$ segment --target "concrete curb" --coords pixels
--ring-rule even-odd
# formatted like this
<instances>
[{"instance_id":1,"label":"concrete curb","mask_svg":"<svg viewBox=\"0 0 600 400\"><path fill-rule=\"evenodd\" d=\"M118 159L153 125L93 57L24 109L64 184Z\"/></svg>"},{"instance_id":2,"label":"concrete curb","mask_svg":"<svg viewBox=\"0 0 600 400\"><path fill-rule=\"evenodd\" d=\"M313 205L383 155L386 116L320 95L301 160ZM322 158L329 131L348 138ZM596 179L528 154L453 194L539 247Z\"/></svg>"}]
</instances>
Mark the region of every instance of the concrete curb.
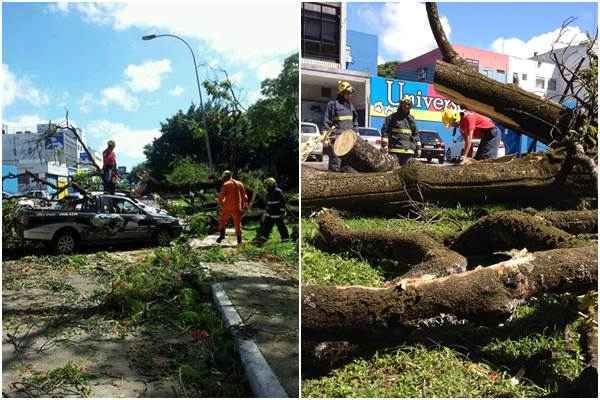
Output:
<instances>
[{"instance_id":1,"label":"concrete curb","mask_svg":"<svg viewBox=\"0 0 600 400\"><path fill-rule=\"evenodd\" d=\"M243 367L254 395L261 398L284 398L289 397L254 341L242 338L238 333L238 328L243 327L243 322L227 295L221 283L211 284L211 289L213 300L222 316L226 326L235 337L237 347Z\"/></svg>"}]
</instances>

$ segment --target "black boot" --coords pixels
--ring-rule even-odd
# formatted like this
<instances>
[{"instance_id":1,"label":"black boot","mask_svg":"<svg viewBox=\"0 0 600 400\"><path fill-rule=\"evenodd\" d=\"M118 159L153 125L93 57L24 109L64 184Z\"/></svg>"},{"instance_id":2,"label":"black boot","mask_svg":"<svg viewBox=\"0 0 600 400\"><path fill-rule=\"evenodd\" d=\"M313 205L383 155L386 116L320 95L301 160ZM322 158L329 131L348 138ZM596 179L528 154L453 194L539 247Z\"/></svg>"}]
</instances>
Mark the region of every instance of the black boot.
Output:
<instances>
[{"instance_id":1,"label":"black boot","mask_svg":"<svg viewBox=\"0 0 600 400\"><path fill-rule=\"evenodd\" d=\"M224 229L220 231L220 234L216 241L217 243L221 243L224 240L225 236L225 231Z\"/></svg>"}]
</instances>

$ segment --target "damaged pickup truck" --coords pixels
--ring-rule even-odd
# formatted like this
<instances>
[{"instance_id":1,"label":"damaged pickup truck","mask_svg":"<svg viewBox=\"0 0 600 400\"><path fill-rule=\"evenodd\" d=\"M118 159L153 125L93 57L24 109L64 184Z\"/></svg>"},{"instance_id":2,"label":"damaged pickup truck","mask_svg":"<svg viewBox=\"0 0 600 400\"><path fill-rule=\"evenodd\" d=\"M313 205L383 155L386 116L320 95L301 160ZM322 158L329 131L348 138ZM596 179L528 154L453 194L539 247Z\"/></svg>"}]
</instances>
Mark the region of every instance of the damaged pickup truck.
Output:
<instances>
[{"instance_id":1,"label":"damaged pickup truck","mask_svg":"<svg viewBox=\"0 0 600 400\"><path fill-rule=\"evenodd\" d=\"M103 194L94 194L77 202L64 204L61 209L53 208L25 208L22 212L18 234L24 240L43 242L58 254L68 254L73 252L81 245L105 245L129 242L153 242L160 245L165 245L180 235L183 229L178 219L159 209L154 208L126 196Z\"/></svg>"}]
</instances>

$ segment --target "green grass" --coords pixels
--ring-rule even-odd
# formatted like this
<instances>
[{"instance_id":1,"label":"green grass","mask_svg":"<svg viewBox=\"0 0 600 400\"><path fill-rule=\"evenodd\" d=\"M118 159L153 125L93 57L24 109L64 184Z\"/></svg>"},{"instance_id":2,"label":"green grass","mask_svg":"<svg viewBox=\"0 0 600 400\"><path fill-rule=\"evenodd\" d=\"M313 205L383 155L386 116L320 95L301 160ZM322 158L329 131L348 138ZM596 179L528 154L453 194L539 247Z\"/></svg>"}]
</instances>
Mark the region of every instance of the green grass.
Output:
<instances>
[{"instance_id":1,"label":"green grass","mask_svg":"<svg viewBox=\"0 0 600 400\"><path fill-rule=\"evenodd\" d=\"M84 371L81 367L70 361L62 367L43 372L35 371L29 376L25 378L17 385L24 394L33 397L64 397L68 396L85 397L89 397L91 393L91 388L89 382L92 375Z\"/></svg>"},{"instance_id":2,"label":"green grass","mask_svg":"<svg viewBox=\"0 0 600 400\"><path fill-rule=\"evenodd\" d=\"M555 395L578 376L583 369L582 352L577 331L580 321L571 295L542 295L518 307L512 320L499 327L483 327L472 324L444 325L427 328L408 328L406 337L398 339L399 348L383 350L374 355L364 354L325 376L304 380L302 385L304 397L534 397ZM381 287L385 280L382 266L372 265L353 254L330 254L314 247L311 243L318 230L312 219L302 219L303 248L302 259L302 283L314 285L360 285ZM502 206L488 206L483 209L427 207L419 219L397 218L367 218L349 215L343 218L346 225L356 229L386 228L427 233L440 240L452 237L475 222L480 215L506 209ZM510 377L520 376L516 381Z\"/></svg>"},{"instance_id":3,"label":"green grass","mask_svg":"<svg viewBox=\"0 0 600 400\"><path fill-rule=\"evenodd\" d=\"M459 353L446 347L427 348L422 346L403 346L398 349L379 354L369 359L359 359L333 372L330 376L319 379L308 379L303 382L302 392L304 397L525 397L542 396L548 394L545 390L526 381L513 382L508 374L494 370L482 363L473 362Z\"/></svg>"}]
</instances>

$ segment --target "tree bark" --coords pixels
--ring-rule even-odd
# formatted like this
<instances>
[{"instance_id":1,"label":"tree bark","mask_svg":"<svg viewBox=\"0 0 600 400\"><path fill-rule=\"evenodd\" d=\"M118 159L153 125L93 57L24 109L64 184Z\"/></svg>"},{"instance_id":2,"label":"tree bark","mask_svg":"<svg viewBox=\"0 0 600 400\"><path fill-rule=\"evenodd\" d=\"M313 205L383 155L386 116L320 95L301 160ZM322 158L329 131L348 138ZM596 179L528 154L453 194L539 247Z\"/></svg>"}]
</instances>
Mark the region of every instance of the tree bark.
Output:
<instances>
[{"instance_id":1,"label":"tree bark","mask_svg":"<svg viewBox=\"0 0 600 400\"><path fill-rule=\"evenodd\" d=\"M542 212L535 214L543 219L555 227L572 234L580 234L587 233L591 234L598 233L598 210L588 210L580 211L570 210L568 211L554 211Z\"/></svg>"},{"instance_id":2,"label":"tree bark","mask_svg":"<svg viewBox=\"0 0 600 400\"><path fill-rule=\"evenodd\" d=\"M334 144L334 151L336 155L344 160L347 164L358 172L379 172L388 171L400 167L397 158L392 155L383 152L371 145L352 130L346 130L339 135Z\"/></svg>"},{"instance_id":3,"label":"tree bark","mask_svg":"<svg viewBox=\"0 0 600 400\"><path fill-rule=\"evenodd\" d=\"M352 340L377 330L394 328L415 320L429 318L444 313L482 323L498 323L511 315L518 303L542 292L561 293L568 292L578 294L594 289L597 285L597 246L578 247L533 253L488 267L440 278L407 280L392 288L379 289L362 287L337 287L305 286L302 291L302 320L303 338L327 336L339 340Z\"/></svg>"},{"instance_id":4,"label":"tree bark","mask_svg":"<svg viewBox=\"0 0 600 400\"><path fill-rule=\"evenodd\" d=\"M563 247L573 247L578 243L572 235L550 224L540 217L516 211L503 211L481 218L474 224L461 233L451 245L451 249L465 256L491 254L495 252L526 248L530 251L548 250Z\"/></svg>"},{"instance_id":5,"label":"tree bark","mask_svg":"<svg viewBox=\"0 0 600 400\"><path fill-rule=\"evenodd\" d=\"M426 2L425 4L430 27L437 44L442 54L444 62L445 61L456 65L465 64L465 62L451 46L445 33L439 17L437 3L433 2Z\"/></svg>"},{"instance_id":6,"label":"tree bark","mask_svg":"<svg viewBox=\"0 0 600 400\"><path fill-rule=\"evenodd\" d=\"M525 134L545 144L549 144L554 140L561 139L568 131L568 126L573 116L571 111L550 100L541 98L512 84L503 84L485 76L470 68L455 65L442 61L437 61L435 69L434 86L437 92L451 99L463 108L488 116L506 127Z\"/></svg>"},{"instance_id":7,"label":"tree bark","mask_svg":"<svg viewBox=\"0 0 600 400\"><path fill-rule=\"evenodd\" d=\"M414 201L435 201L464 204L469 203L510 202L555 204L563 200L568 201L589 197L597 198L597 183L589 169L588 165L581 161L571 170L567 180L563 184L557 183L556 178L561 168L561 158L552 153L526 155L521 158L514 158L503 161L482 161L440 169L436 166L419 163L411 163L395 170L375 173L334 173L319 171L309 167L302 167L302 204L304 209L308 210L320 207L330 207L361 210L377 209L388 203L398 203Z\"/></svg>"},{"instance_id":8,"label":"tree bark","mask_svg":"<svg viewBox=\"0 0 600 400\"><path fill-rule=\"evenodd\" d=\"M398 272L396 276L404 279L420 277L426 275L430 277L439 277L466 271L467 261L464 257L440 244L427 235L415 232L408 233L395 230L383 229L373 229L365 230L351 229L344 225L342 220L333 215L330 210L324 210L317 216L317 221L321 238L328 250L336 252L343 252L354 251L372 262L378 262L383 259L392 260L398 264Z\"/></svg>"}]
</instances>

